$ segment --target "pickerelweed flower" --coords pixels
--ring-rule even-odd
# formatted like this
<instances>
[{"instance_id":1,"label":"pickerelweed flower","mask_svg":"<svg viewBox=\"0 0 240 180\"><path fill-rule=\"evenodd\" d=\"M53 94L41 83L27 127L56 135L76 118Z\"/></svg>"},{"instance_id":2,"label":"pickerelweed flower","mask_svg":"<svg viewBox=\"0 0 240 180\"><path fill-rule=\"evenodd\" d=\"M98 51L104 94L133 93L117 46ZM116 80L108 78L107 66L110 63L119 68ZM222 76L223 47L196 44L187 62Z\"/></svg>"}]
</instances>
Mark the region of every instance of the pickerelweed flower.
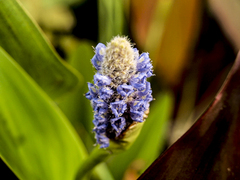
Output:
<instances>
[{"instance_id":1,"label":"pickerelweed flower","mask_svg":"<svg viewBox=\"0 0 240 180\"><path fill-rule=\"evenodd\" d=\"M153 75L152 66L148 53L142 53L140 56L137 49L132 47L132 45L127 38L117 36L110 41L106 46L100 42L95 49L95 56L90 60L97 71L94 77L94 84L88 83L89 92L85 95L91 102L92 107L94 111L94 121L93 119L95 136L100 148L108 148L110 140L116 140L121 138L124 133L132 124L144 122L147 116L149 109L149 102L153 100L151 86L147 79Z\"/></svg>"}]
</instances>

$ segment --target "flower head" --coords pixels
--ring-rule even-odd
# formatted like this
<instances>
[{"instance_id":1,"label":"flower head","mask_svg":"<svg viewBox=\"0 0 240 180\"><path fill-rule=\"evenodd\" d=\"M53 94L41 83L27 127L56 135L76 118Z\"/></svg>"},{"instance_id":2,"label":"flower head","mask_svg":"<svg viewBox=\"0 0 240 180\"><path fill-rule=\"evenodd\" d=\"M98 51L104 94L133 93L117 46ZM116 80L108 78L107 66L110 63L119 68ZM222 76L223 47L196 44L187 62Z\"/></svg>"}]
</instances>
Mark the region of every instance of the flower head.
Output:
<instances>
[{"instance_id":1,"label":"flower head","mask_svg":"<svg viewBox=\"0 0 240 180\"><path fill-rule=\"evenodd\" d=\"M147 78L152 76L152 65L148 53L142 53L140 56L137 49L132 47L131 43L129 42L127 38L117 36L110 41L106 46L100 42L95 49L95 54L91 61L94 67L97 71L94 77L94 84L88 83L89 92L85 96L90 100L94 111L94 121L93 119L94 127L95 137L101 148L108 148L110 140L118 140L124 132L133 124L144 122L145 119L149 110L149 102L152 101L152 92L150 84L147 80Z\"/></svg>"}]
</instances>

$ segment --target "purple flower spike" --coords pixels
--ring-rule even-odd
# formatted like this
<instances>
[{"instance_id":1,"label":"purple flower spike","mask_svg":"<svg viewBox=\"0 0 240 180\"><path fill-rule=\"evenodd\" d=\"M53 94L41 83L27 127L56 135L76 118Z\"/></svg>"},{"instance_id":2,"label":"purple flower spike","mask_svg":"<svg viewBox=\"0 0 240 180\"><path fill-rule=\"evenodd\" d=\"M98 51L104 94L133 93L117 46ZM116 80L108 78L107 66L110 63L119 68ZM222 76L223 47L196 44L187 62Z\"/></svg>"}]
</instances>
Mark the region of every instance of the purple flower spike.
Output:
<instances>
[{"instance_id":1,"label":"purple flower spike","mask_svg":"<svg viewBox=\"0 0 240 180\"><path fill-rule=\"evenodd\" d=\"M108 148L111 139L116 140L123 137L121 134L126 131L133 122L143 122L146 117L144 114L149 108L149 103L153 100L151 86L147 79L148 77L152 76L153 71L152 70L153 67L148 53L143 53L139 56L139 51L129 42L127 38L117 36L107 44L107 48L104 44L100 43L96 46L94 55L91 61L97 71L94 77L94 84L88 83L89 92L84 96L91 101L92 107L94 111L94 120L93 120L95 136L97 142L100 146L100 148Z\"/></svg>"}]
</instances>

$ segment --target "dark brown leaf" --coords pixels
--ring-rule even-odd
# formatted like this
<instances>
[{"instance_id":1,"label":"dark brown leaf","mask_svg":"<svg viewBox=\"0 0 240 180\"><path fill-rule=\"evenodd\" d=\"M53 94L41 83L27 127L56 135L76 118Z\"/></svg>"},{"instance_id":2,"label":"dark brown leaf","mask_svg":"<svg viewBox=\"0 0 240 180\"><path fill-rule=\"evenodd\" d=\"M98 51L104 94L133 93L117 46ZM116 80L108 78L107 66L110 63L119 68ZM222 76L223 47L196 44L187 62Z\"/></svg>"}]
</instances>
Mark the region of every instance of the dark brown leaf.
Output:
<instances>
[{"instance_id":1,"label":"dark brown leaf","mask_svg":"<svg viewBox=\"0 0 240 180\"><path fill-rule=\"evenodd\" d=\"M145 171L139 179L142 180L151 179L192 179L196 180L201 179L215 179L219 180L224 179L240 179L240 52L239 52L236 60L224 84L211 105L206 111L188 131L161 156Z\"/></svg>"}]
</instances>

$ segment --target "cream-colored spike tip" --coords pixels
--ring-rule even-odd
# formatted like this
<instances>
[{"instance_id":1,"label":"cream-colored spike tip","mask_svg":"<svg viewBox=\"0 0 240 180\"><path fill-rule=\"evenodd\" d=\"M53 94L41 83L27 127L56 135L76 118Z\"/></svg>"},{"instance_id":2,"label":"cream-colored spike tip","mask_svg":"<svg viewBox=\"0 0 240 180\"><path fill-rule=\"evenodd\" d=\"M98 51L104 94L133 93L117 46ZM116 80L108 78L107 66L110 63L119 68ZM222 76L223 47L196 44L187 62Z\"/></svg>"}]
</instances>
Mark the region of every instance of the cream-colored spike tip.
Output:
<instances>
[{"instance_id":1,"label":"cream-colored spike tip","mask_svg":"<svg viewBox=\"0 0 240 180\"><path fill-rule=\"evenodd\" d=\"M106 75L112 78L113 85L116 84L122 84L128 82L128 81L134 73L135 75L136 69L137 59L135 58L136 56L131 44L127 38L125 37L120 37L118 36L114 38L107 44L105 56L104 56L102 64L101 74Z\"/></svg>"}]
</instances>

